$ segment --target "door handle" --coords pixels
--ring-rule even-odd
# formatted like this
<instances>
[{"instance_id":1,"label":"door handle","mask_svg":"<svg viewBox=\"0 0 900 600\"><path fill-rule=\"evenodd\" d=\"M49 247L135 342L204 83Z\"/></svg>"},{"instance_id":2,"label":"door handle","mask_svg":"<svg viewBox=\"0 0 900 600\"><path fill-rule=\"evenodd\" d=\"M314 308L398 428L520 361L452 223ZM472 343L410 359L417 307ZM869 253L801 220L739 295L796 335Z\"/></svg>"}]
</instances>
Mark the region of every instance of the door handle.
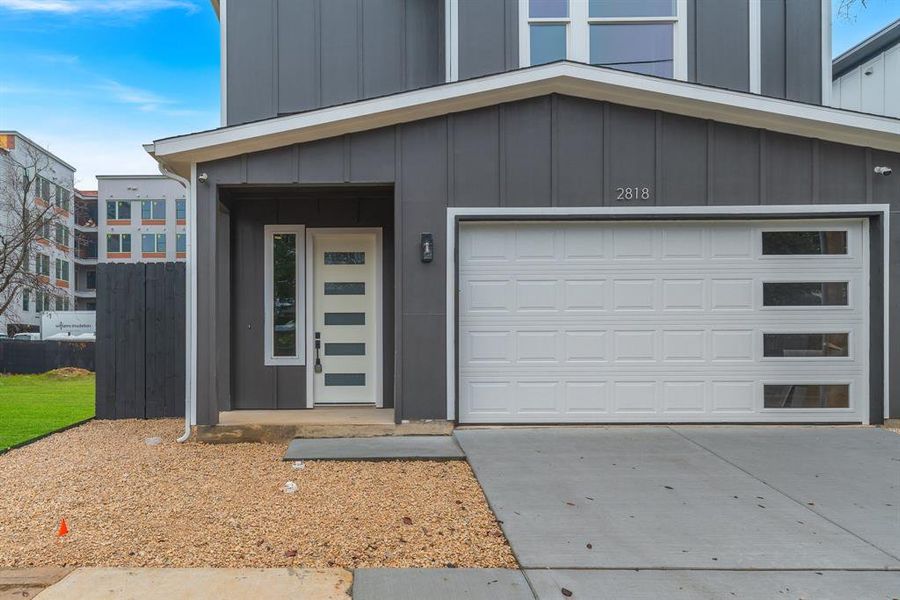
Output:
<instances>
[{"instance_id":1,"label":"door handle","mask_svg":"<svg viewBox=\"0 0 900 600\"><path fill-rule=\"evenodd\" d=\"M322 373L322 366L320 358L321 336L321 332L315 332L314 337L315 358L314 369L314 373Z\"/></svg>"}]
</instances>

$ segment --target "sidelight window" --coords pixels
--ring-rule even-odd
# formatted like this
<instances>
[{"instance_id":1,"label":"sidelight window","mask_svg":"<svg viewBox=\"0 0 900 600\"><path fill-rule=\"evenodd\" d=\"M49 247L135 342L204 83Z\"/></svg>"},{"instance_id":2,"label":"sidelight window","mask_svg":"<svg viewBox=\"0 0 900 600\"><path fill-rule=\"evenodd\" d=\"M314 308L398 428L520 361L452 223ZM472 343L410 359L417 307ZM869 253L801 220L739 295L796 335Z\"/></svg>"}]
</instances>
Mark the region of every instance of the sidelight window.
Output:
<instances>
[{"instance_id":1,"label":"sidelight window","mask_svg":"<svg viewBox=\"0 0 900 600\"><path fill-rule=\"evenodd\" d=\"M264 267L265 287L265 365L304 365L304 335L305 329L304 288L303 284L305 244L304 227L299 225L267 225L265 229Z\"/></svg>"}]
</instances>

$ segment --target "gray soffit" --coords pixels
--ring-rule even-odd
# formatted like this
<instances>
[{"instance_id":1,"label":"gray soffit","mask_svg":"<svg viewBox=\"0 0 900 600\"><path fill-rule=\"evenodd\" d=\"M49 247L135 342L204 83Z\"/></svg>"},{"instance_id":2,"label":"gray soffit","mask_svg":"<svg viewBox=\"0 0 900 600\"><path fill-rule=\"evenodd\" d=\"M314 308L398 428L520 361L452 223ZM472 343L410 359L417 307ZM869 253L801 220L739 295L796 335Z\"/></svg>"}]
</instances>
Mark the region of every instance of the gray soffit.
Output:
<instances>
[{"instance_id":1,"label":"gray soffit","mask_svg":"<svg viewBox=\"0 0 900 600\"><path fill-rule=\"evenodd\" d=\"M347 104L159 140L144 147L155 159L181 175L188 176L192 164L384 127L551 94L559 94L735 124L835 142L896 152L900 151L900 120L661 78L568 62L559 62L474 79L440 85Z\"/></svg>"},{"instance_id":2,"label":"gray soffit","mask_svg":"<svg viewBox=\"0 0 900 600\"><path fill-rule=\"evenodd\" d=\"M895 45L900 43L900 19L898 19L882 29L846 51L832 61L832 78L836 79L874 56Z\"/></svg>"}]
</instances>

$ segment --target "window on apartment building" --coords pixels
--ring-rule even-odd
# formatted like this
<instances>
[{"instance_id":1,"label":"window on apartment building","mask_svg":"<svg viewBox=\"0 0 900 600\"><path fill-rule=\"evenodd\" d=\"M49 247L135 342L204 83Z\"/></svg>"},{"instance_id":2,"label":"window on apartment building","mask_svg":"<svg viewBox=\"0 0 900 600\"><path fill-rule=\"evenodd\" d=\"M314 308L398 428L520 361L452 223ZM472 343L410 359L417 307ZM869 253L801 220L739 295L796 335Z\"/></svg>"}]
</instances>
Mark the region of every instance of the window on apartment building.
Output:
<instances>
[{"instance_id":1,"label":"window on apartment building","mask_svg":"<svg viewBox=\"0 0 900 600\"><path fill-rule=\"evenodd\" d=\"M165 200L143 200L141 203L141 216L142 220L165 220Z\"/></svg>"},{"instance_id":2,"label":"window on apartment building","mask_svg":"<svg viewBox=\"0 0 900 600\"><path fill-rule=\"evenodd\" d=\"M524 66L541 64L565 59L639 73L672 78L676 73L676 40L686 37L677 35L676 28L682 25L683 16L678 14L676 0L527 0L527 12L522 22L520 48Z\"/></svg>"},{"instance_id":3,"label":"window on apartment building","mask_svg":"<svg viewBox=\"0 0 900 600\"><path fill-rule=\"evenodd\" d=\"M55 310L58 311L62 311L63 309L63 298L57 296L55 299Z\"/></svg>"},{"instance_id":4,"label":"window on apartment building","mask_svg":"<svg viewBox=\"0 0 900 600\"><path fill-rule=\"evenodd\" d=\"M57 258L55 262L56 279L65 281L69 281L70 270L69 261L63 259Z\"/></svg>"},{"instance_id":5,"label":"window on apartment building","mask_svg":"<svg viewBox=\"0 0 900 600\"><path fill-rule=\"evenodd\" d=\"M50 229L50 219L43 219L39 227L39 234L42 239L48 240L51 238Z\"/></svg>"},{"instance_id":6,"label":"window on apartment building","mask_svg":"<svg viewBox=\"0 0 900 600\"><path fill-rule=\"evenodd\" d=\"M131 253L131 234L107 234L107 253Z\"/></svg>"},{"instance_id":7,"label":"window on apartment building","mask_svg":"<svg viewBox=\"0 0 900 600\"><path fill-rule=\"evenodd\" d=\"M47 311L51 310L51 294L45 292L39 291L35 291L35 311L38 312Z\"/></svg>"},{"instance_id":8,"label":"window on apartment building","mask_svg":"<svg viewBox=\"0 0 900 600\"><path fill-rule=\"evenodd\" d=\"M186 203L185 199L176 199L176 220L186 220Z\"/></svg>"},{"instance_id":9,"label":"window on apartment building","mask_svg":"<svg viewBox=\"0 0 900 600\"><path fill-rule=\"evenodd\" d=\"M68 191L61 186L57 185L55 187L55 199L54 204L58 207L63 209L69 212L70 204L70 195Z\"/></svg>"},{"instance_id":10,"label":"window on apartment building","mask_svg":"<svg viewBox=\"0 0 900 600\"><path fill-rule=\"evenodd\" d=\"M22 307L23 311L30 311L30 295L29 290L25 289L22 295Z\"/></svg>"},{"instance_id":11,"label":"window on apartment building","mask_svg":"<svg viewBox=\"0 0 900 600\"><path fill-rule=\"evenodd\" d=\"M91 290L96 290L96 271L88 271L86 274L86 289Z\"/></svg>"},{"instance_id":12,"label":"window on apartment building","mask_svg":"<svg viewBox=\"0 0 900 600\"><path fill-rule=\"evenodd\" d=\"M70 232L68 228L61 224L57 223L54 227L55 231L54 236L56 243L68 247L70 246Z\"/></svg>"},{"instance_id":13,"label":"window on apartment building","mask_svg":"<svg viewBox=\"0 0 900 600\"><path fill-rule=\"evenodd\" d=\"M142 246L142 252L147 253L164 253L166 250L166 234L142 234L141 244Z\"/></svg>"},{"instance_id":14,"label":"window on apartment building","mask_svg":"<svg viewBox=\"0 0 900 600\"><path fill-rule=\"evenodd\" d=\"M107 220L130 220L131 216L131 202L119 200L120 201L110 200L107 203Z\"/></svg>"},{"instance_id":15,"label":"window on apartment building","mask_svg":"<svg viewBox=\"0 0 900 600\"><path fill-rule=\"evenodd\" d=\"M53 200L51 193L51 182L43 177L39 176L36 178L35 195L48 203Z\"/></svg>"},{"instance_id":16,"label":"window on apartment building","mask_svg":"<svg viewBox=\"0 0 900 600\"><path fill-rule=\"evenodd\" d=\"M182 233L178 233L176 236L176 251L181 253L186 252L186 234Z\"/></svg>"},{"instance_id":17,"label":"window on apartment building","mask_svg":"<svg viewBox=\"0 0 900 600\"><path fill-rule=\"evenodd\" d=\"M47 255L38 253L36 257L36 264L35 266L37 275L42 275L48 277L50 276L50 257Z\"/></svg>"}]
</instances>

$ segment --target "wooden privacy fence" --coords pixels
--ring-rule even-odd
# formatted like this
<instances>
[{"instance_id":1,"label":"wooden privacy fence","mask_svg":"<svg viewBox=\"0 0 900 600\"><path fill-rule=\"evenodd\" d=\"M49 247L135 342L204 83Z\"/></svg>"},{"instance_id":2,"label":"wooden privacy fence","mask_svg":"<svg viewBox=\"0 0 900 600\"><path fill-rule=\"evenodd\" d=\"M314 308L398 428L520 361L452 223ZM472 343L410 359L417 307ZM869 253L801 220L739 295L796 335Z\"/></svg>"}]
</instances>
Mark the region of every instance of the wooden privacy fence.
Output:
<instances>
[{"instance_id":1,"label":"wooden privacy fence","mask_svg":"<svg viewBox=\"0 0 900 600\"><path fill-rule=\"evenodd\" d=\"M132 264L98 264L97 275L96 396L96 417L101 419L178 417L184 415L185 375L185 267L183 263L136 263Z\"/></svg>"},{"instance_id":2,"label":"wooden privacy fence","mask_svg":"<svg viewBox=\"0 0 900 600\"><path fill-rule=\"evenodd\" d=\"M95 367L95 342L81 342L46 340L42 341L28 341L8 339L2 339L0 343L0 373L21 374L36 374L64 367L76 367L93 371Z\"/></svg>"}]
</instances>

